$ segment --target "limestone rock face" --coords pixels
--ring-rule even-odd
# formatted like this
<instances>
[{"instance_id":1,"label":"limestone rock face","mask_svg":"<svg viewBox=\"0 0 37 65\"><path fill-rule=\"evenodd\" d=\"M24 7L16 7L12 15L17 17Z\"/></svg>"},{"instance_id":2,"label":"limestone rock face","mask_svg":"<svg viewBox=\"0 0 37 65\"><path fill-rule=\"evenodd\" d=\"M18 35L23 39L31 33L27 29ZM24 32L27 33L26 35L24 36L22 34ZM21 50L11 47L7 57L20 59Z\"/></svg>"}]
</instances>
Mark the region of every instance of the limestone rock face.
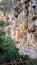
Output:
<instances>
[{"instance_id":1,"label":"limestone rock face","mask_svg":"<svg viewBox=\"0 0 37 65\"><path fill-rule=\"evenodd\" d=\"M20 0L20 1L22 4L23 9L20 13L19 15L18 13L17 22L17 27L16 25L13 33L14 38L16 41L16 46L19 50L19 53L22 55L27 55L25 54L29 55L29 57L33 59L33 58L37 58L37 4L36 3L37 1L33 0L35 1L32 0L28 2L26 0L24 1L25 0ZM28 7L28 5L29 5L29 6Z\"/></svg>"},{"instance_id":2,"label":"limestone rock face","mask_svg":"<svg viewBox=\"0 0 37 65\"><path fill-rule=\"evenodd\" d=\"M16 42L16 46L19 50L19 53L22 55L27 55L31 58L33 58L31 59L37 58L37 0L18 0L18 2L14 8L15 9L11 10L11 12L6 14L6 18L9 17L9 21L11 22L11 25L8 25L11 27L10 32L11 30L11 34L10 35L12 39Z\"/></svg>"}]
</instances>

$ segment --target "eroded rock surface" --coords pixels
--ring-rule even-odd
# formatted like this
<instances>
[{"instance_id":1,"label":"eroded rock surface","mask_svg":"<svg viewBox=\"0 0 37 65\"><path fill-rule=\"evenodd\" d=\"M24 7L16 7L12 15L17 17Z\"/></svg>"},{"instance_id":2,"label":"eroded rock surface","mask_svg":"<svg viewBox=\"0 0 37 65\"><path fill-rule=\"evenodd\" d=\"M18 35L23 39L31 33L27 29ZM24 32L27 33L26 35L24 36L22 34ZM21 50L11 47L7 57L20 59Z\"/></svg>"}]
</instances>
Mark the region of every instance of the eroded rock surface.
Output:
<instances>
[{"instance_id":1,"label":"eroded rock surface","mask_svg":"<svg viewBox=\"0 0 37 65\"><path fill-rule=\"evenodd\" d=\"M11 23L8 27L10 26L10 32L12 33L10 35L12 39L14 39L14 41L16 42L16 46L19 49L19 52L21 55L29 55L29 57L33 59L33 58L37 58L37 0L18 0L18 3L16 5L13 10L11 9L11 12L10 13L6 13L6 16L5 17L7 18L7 17L9 17L9 20ZM3 19L3 17L2 18ZM0 18L1 19L1 18ZM6 20L7 20L7 19Z\"/></svg>"}]
</instances>

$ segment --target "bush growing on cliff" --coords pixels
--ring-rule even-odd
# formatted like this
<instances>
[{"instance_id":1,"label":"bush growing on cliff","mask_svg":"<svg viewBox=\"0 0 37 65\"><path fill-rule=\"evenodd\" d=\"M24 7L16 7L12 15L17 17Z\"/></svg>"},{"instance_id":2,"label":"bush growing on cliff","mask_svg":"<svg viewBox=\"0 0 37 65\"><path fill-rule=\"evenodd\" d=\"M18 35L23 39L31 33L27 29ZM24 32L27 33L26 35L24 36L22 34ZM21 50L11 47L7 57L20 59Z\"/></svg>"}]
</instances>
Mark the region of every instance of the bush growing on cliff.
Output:
<instances>
[{"instance_id":1,"label":"bush growing on cliff","mask_svg":"<svg viewBox=\"0 0 37 65\"><path fill-rule=\"evenodd\" d=\"M4 26L5 25L5 21L0 21L0 26Z\"/></svg>"},{"instance_id":2,"label":"bush growing on cliff","mask_svg":"<svg viewBox=\"0 0 37 65\"><path fill-rule=\"evenodd\" d=\"M0 65L2 63L11 62L12 59L12 62L15 58L15 56L14 56L17 52L17 48L15 47L15 43L14 42L10 37L6 37L6 36L2 34L5 32L0 32Z\"/></svg>"}]
</instances>

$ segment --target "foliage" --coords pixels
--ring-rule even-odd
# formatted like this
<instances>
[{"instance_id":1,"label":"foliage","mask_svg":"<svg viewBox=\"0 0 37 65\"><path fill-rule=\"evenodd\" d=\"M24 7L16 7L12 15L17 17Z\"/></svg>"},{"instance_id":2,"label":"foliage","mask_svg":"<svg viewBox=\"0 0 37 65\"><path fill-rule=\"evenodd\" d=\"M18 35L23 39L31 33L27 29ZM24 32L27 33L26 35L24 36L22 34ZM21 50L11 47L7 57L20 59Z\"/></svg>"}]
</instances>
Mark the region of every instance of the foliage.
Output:
<instances>
[{"instance_id":1,"label":"foliage","mask_svg":"<svg viewBox=\"0 0 37 65\"><path fill-rule=\"evenodd\" d=\"M3 35L3 32L0 32L0 63L3 63L10 62L10 61L15 59L15 56L14 56L17 52L17 47L16 49L14 41L9 37L5 37L7 36Z\"/></svg>"},{"instance_id":2,"label":"foliage","mask_svg":"<svg viewBox=\"0 0 37 65\"><path fill-rule=\"evenodd\" d=\"M4 26L5 25L5 21L0 21L0 26Z\"/></svg>"}]
</instances>

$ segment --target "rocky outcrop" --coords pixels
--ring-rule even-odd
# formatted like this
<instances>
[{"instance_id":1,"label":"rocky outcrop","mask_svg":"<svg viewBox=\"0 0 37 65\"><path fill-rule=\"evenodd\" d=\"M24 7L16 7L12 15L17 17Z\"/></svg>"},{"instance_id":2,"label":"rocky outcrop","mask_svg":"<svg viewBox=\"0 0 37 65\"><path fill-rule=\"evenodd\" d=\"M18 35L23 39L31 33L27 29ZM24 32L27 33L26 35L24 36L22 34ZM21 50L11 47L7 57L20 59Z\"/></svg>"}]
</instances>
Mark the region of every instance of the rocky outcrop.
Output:
<instances>
[{"instance_id":1,"label":"rocky outcrop","mask_svg":"<svg viewBox=\"0 0 37 65\"><path fill-rule=\"evenodd\" d=\"M10 13L6 13L6 19L8 17L10 22L12 23L8 26L10 26L10 30L11 34L10 35L13 40L14 38L15 43L16 41L16 46L19 50L19 53L22 55L27 55L31 58L33 58L31 59L37 58L37 0L32 1L34 0L18 0L18 4L17 2L16 7L15 5L12 11L12 8ZM3 17L2 16L2 18L3 18Z\"/></svg>"},{"instance_id":2,"label":"rocky outcrop","mask_svg":"<svg viewBox=\"0 0 37 65\"><path fill-rule=\"evenodd\" d=\"M13 37L14 37L14 39L16 40L17 44L16 45L17 48L19 48L19 52L21 55L26 55L26 54L29 55L30 58L37 58L37 10L36 9L37 8L37 5L36 4L37 1L34 0L34 1L32 0L28 2L28 1L25 0L25 1L20 0L21 3L22 3L22 8L23 10L20 11L20 13L18 14L18 17L14 17L17 18L17 25L15 26L14 32L13 32ZM19 10L17 9L16 13ZM17 7L18 8L18 7ZM20 7L19 7L20 8ZM16 8L15 9L16 9Z\"/></svg>"}]
</instances>

